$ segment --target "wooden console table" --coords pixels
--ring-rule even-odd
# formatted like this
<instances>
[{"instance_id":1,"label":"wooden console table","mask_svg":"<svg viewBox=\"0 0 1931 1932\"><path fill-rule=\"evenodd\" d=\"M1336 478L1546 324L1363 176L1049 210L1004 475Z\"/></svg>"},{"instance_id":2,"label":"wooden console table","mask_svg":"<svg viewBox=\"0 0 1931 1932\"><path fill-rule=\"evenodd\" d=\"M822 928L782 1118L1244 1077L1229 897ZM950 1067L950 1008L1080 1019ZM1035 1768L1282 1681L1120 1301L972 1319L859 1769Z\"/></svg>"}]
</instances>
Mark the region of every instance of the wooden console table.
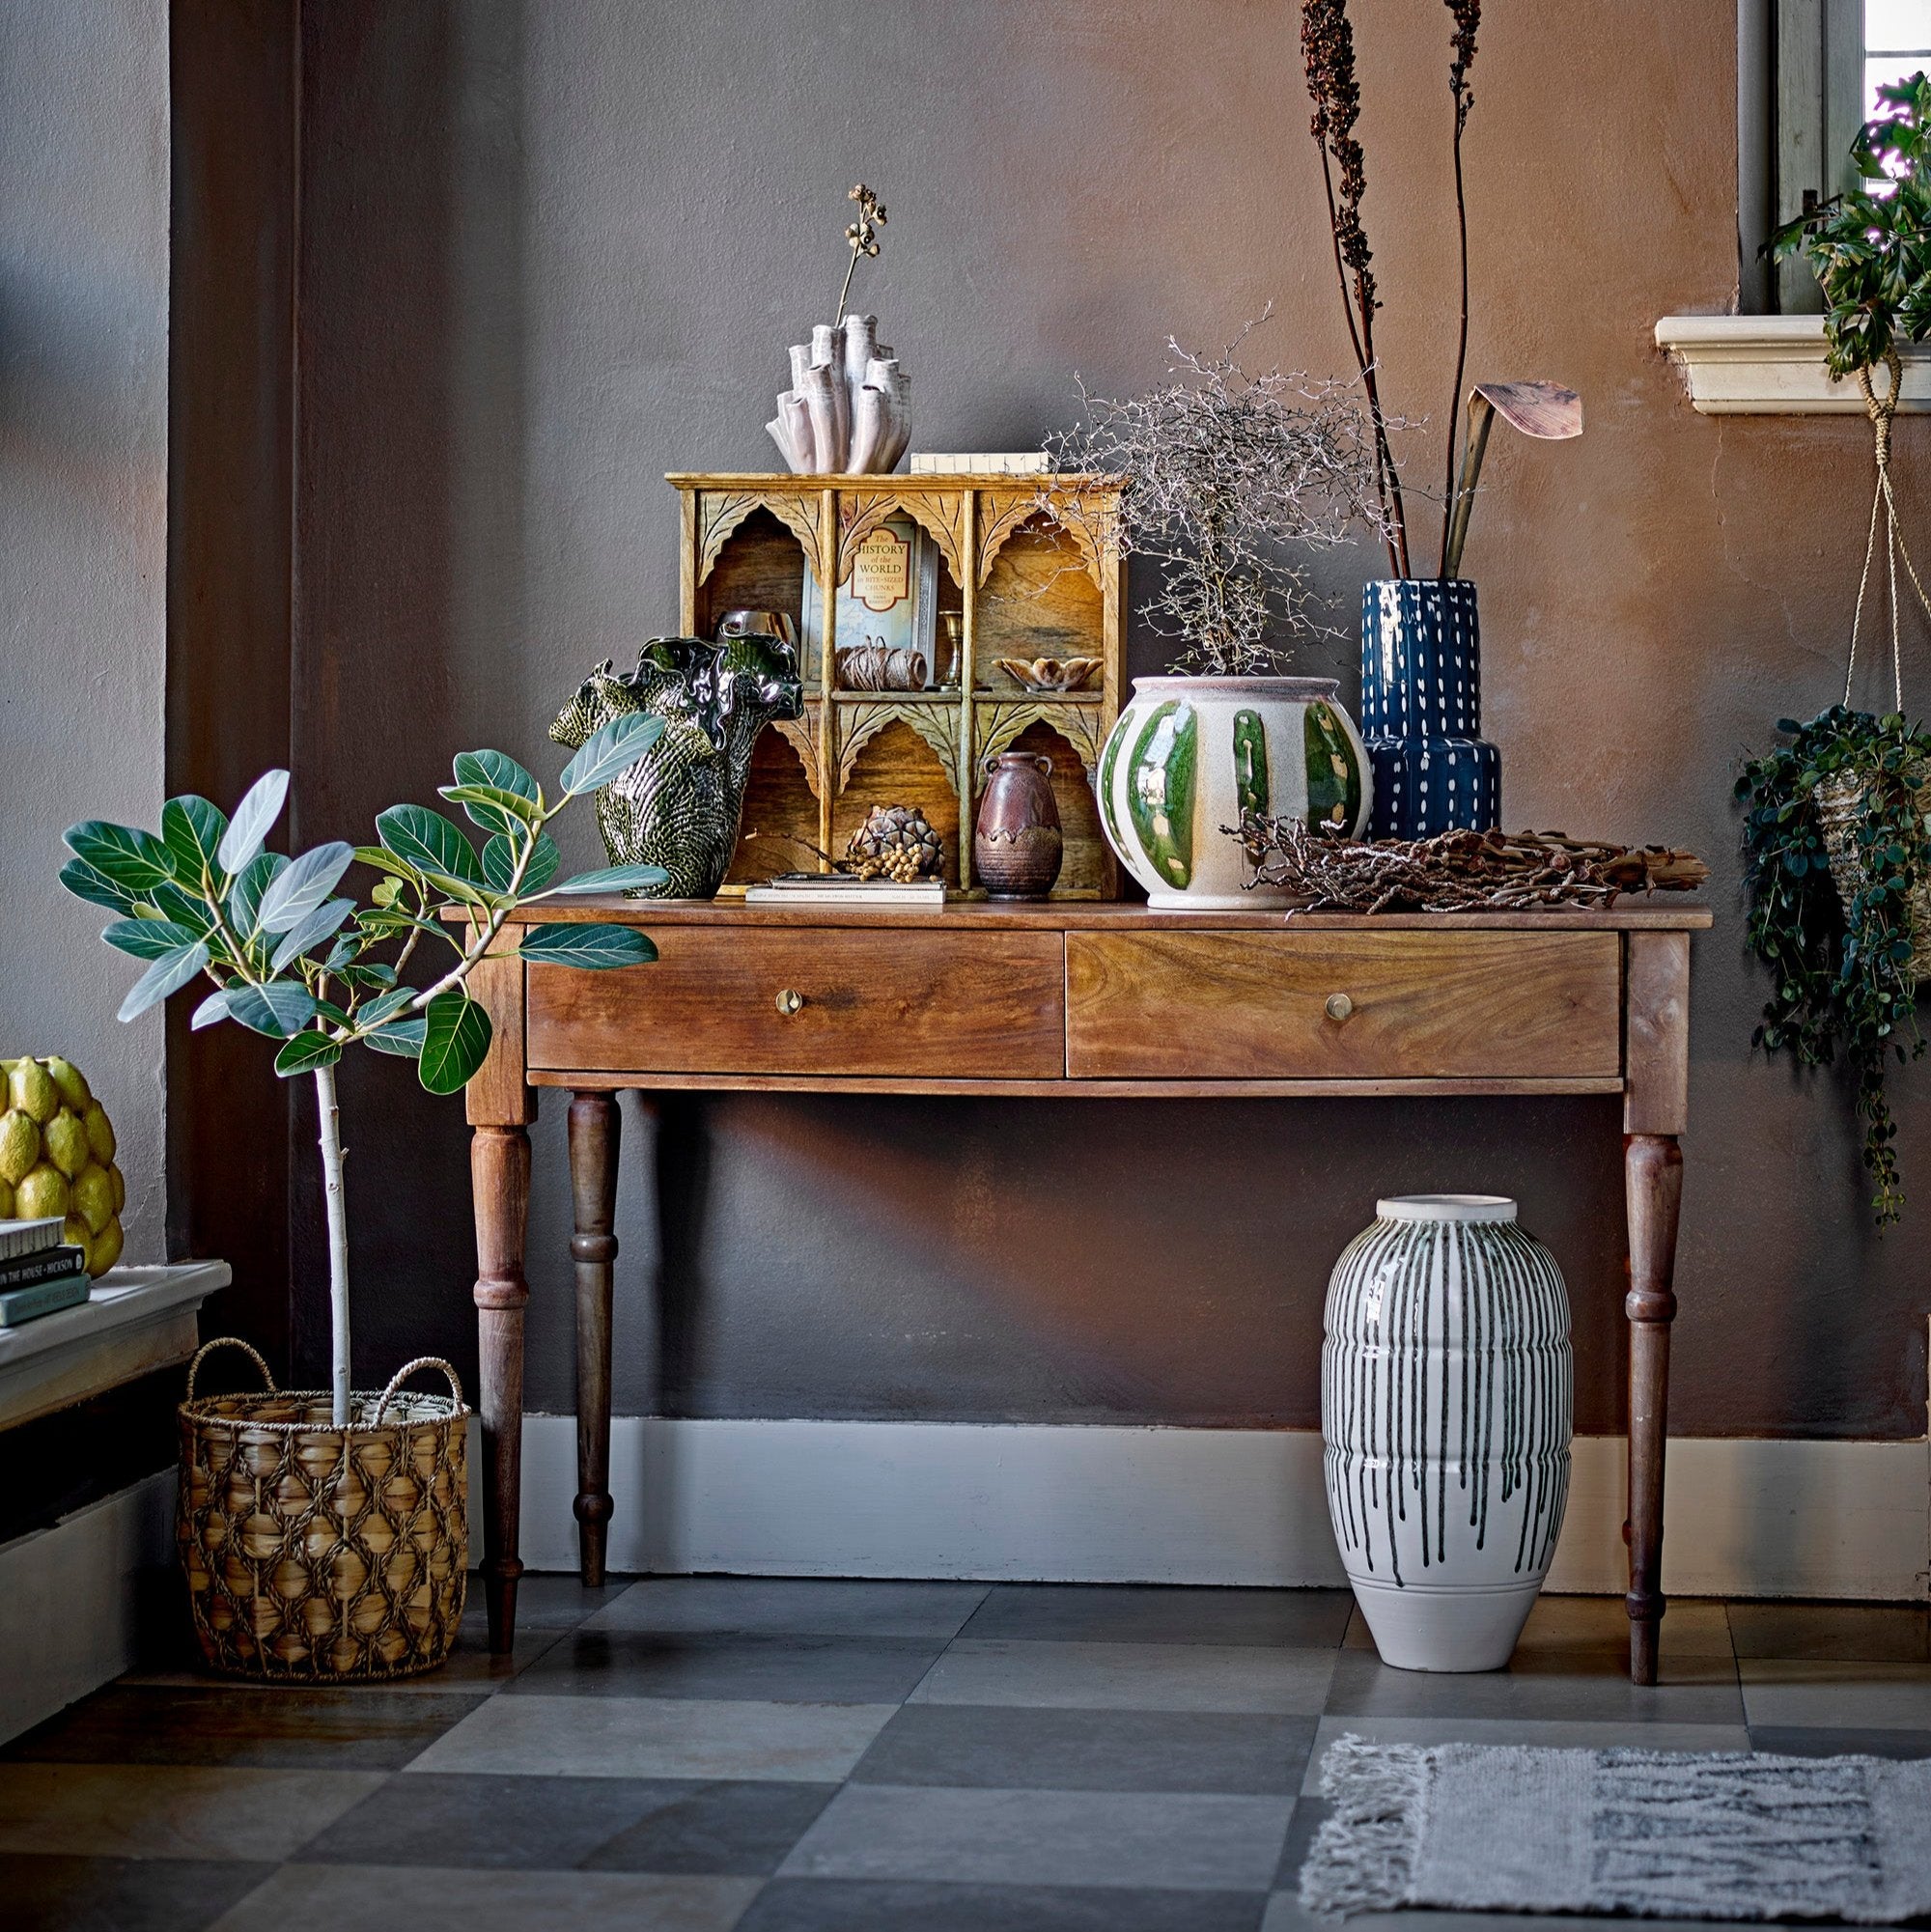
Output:
<instances>
[{"instance_id":1,"label":"wooden console table","mask_svg":"<svg viewBox=\"0 0 1931 1932\"><path fill-rule=\"evenodd\" d=\"M516 1611L529 1137L540 1088L568 1089L575 1232L580 1545L585 1582L602 1582L606 1539L617 1092L690 1089L1095 1098L1621 1094L1630 1256L1629 1596L1632 1678L1656 1682L1669 1325L1687 1100L1689 936L1712 922L1701 906L1527 914L1162 914L1124 903L875 911L580 899L546 904L547 918L620 919L648 929L661 956L650 966L592 973L492 957L469 982L494 1021L494 1046L467 1091L479 1258L480 1398L486 1460L486 1584L492 1650L510 1650Z\"/></svg>"}]
</instances>

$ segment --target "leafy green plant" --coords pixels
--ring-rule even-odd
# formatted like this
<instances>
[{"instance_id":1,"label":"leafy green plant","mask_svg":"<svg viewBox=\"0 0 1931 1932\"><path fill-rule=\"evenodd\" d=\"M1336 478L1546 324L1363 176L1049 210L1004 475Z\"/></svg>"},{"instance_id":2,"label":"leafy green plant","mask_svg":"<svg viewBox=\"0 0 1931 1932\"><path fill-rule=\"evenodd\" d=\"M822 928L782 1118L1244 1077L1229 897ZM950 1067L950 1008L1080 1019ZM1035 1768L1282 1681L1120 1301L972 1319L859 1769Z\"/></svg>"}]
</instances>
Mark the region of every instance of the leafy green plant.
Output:
<instances>
[{"instance_id":1,"label":"leafy green plant","mask_svg":"<svg viewBox=\"0 0 1931 1932\"><path fill-rule=\"evenodd\" d=\"M553 883L561 856L546 828L573 799L608 783L646 751L665 728L655 714L618 716L588 740L563 769L554 803L525 768L494 749L464 752L454 760L454 783L439 790L485 836L480 852L464 828L439 812L406 802L378 814L375 846L329 842L292 858L265 849L289 794L289 772L266 772L227 818L210 800L190 795L166 801L158 834L98 820L70 827L61 882L76 896L115 912L102 940L148 965L118 1011L126 1022L197 980L212 984L191 1018L195 1030L227 1020L281 1043L273 1066L281 1078L311 1075L316 1082L330 1252L333 1424L350 1422L347 1221L334 1067L351 1045L416 1060L421 1085L438 1095L460 1091L482 1065L491 1043L491 1021L465 984L511 918L537 900L660 885L667 875L653 865L602 868ZM655 960L650 938L630 926L586 922L528 924L516 953L525 961L609 969ZM455 962L421 987L405 978L423 945L452 948ZM352 863L381 874L365 906L336 890Z\"/></svg>"},{"instance_id":2,"label":"leafy green plant","mask_svg":"<svg viewBox=\"0 0 1931 1932\"><path fill-rule=\"evenodd\" d=\"M1931 735L1895 713L1882 717L1837 705L1805 723L1782 719L1777 728L1791 740L1749 763L1736 783L1736 796L1743 804L1749 944L1772 974L1773 992L1753 1039L1770 1052L1788 1051L1803 1065L1829 1064L1841 1050L1855 1082L1857 1109L1864 1124L1863 1162L1875 1184L1873 1209L1880 1227L1898 1220L1903 1202L1885 1079L1890 1057L1913 1058L1924 1050L1916 1022L1909 892L1927 861L1926 825L1917 805L1915 781L1931 756ZM1818 791L1846 780L1862 788L1861 809L1850 835L1860 882L1846 904L1832 878Z\"/></svg>"},{"instance_id":3,"label":"leafy green plant","mask_svg":"<svg viewBox=\"0 0 1931 1932\"><path fill-rule=\"evenodd\" d=\"M1840 193L1774 232L1764 250L1777 260L1801 253L1815 276L1826 301L1825 326L1827 365L1837 378L1860 375L1895 360L1897 338L1920 342L1931 326L1931 81L1923 71L1877 91L1883 111L1861 129L1850 152L1862 186Z\"/></svg>"}]
</instances>

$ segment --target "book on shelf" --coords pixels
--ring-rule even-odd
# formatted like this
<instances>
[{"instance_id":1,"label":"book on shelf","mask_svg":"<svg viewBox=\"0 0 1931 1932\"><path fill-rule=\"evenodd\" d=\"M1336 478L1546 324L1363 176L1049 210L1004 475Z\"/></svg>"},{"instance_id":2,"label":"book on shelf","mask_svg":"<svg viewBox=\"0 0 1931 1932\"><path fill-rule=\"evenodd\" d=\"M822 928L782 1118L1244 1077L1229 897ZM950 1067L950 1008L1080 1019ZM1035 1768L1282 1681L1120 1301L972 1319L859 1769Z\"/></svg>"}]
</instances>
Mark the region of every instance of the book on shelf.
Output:
<instances>
[{"instance_id":1,"label":"book on shelf","mask_svg":"<svg viewBox=\"0 0 1931 1932\"><path fill-rule=\"evenodd\" d=\"M92 1284L84 1271L74 1270L64 1274L27 1286L0 1291L0 1329L10 1328L78 1305L89 1299Z\"/></svg>"},{"instance_id":2,"label":"book on shelf","mask_svg":"<svg viewBox=\"0 0 1931 1932\"><path fill-rule=\"evenodd\" d=\"M64 1223L62 1218L42 1218L30 1219L0 1219L0 1261L42 1252L59 1246Z\"/></svg>"},{"instance_id":3,"label":"book on shelf","mask_svg":"<svg viewBox=\"0 0 1931 1932\"><path fill-rule=\"evenodd\" d=\"M748 886L744 896L746 905L818 905L920 907L944 907L946 889L941 879L900 882L881 879L865 880L838 873L798 873L779 876Z\"/></svg>"},{"instance_id":4,"label":"book on shelf","mask_svg":"<svg viewBox=\"0 0 1931 1932\"><path fill-rule=\"evenodd\" d=\"M39 1252L0 1260L0 1291L25 1287L79 1270L84 1270L85 1249L79 1246L59 1245Z\"/></svg>"}]
</instances>

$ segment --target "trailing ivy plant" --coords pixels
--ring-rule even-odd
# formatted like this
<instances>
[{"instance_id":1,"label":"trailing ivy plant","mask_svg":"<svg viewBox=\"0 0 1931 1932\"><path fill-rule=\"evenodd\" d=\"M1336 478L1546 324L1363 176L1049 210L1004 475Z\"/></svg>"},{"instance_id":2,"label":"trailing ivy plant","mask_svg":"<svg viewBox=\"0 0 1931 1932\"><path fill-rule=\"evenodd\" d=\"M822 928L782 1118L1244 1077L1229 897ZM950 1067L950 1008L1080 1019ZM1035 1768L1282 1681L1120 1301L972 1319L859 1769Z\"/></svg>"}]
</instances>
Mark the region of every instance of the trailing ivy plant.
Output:
<instances>
[{"instance_id":1,"label":"trailing ivy plant","mask_svg":"<svg viewBox=\"0 0 1931 1932\"><path fill-rule=\"evenodd\" d=\"M662 885L667 874L651 865L602 868L553 883L561 856L546 828L575 797L598 790L633 764L664 731L660 716L639 713L613 719L585 742L564 768L554 802L522 765L493 749L457 756L453 784L440 789L485 837L480 850L460 824L419 804L396 804L377 816L378 845L328 842L292 858L265 850L288 796L290 773L272 770L254 784L229 818L206 798L187 795L165 802L158 834L98 820L72 826L64 836L72 855L59 876L69 891L116 914L100 935L107 944L149 964L118 1011L126 1022L196 980L212 985L190 1020L194 1030L227 1020L281 1043L273 1066L281 1078L310 1074L316 1082L329 1242L334 1426L350 1425L348 1240L334 1067L351 1045L416 1060L421 1085L437 1095L460 1091L482 1065L491 1042L491 1021L465 984L510 920L536 900ZM654 943L635 927L593 922L527 923L517 954L527 961L587 968L623 967L656 959ZM336 890L352 863L381 874L365 906ZM446 944L455 960L419 986L405 977L426 941L430 956Z\"/></svg>"},{"instance_id":2,"label":"trailing ivy plant","mask_svg":"<svg viewBox=\"0 0 1931 1932\"><path fill-rule=\"evenodd\" d=\"M1791 740L1749 763L1735 786L1746 812L1743 837L1750 947L1771 972L1773 992L1753 1039L1769 1052L1789 1051L1801 1065L1830 1064L1840 1049L1855 1082L1857 1110L1864 1126L1863 1162L1874 1182L1873 1212L1880 1227L1898 1220L1903 1203L1886 1079L1890 1056L1905 1060L1924 1050L1916 1022L1909 892L1927 860L1927 826L1917 807L1913 775L1931 759L1931 735L1895 713L1880 717L1837 704L1806 723L1780 719L1777 729ZM1845 904L1832 878L1818 797L1819 787L1847 779L1862 787L1861 809L1851 833L1861 883Z\"/></svg>"}]
</instances>

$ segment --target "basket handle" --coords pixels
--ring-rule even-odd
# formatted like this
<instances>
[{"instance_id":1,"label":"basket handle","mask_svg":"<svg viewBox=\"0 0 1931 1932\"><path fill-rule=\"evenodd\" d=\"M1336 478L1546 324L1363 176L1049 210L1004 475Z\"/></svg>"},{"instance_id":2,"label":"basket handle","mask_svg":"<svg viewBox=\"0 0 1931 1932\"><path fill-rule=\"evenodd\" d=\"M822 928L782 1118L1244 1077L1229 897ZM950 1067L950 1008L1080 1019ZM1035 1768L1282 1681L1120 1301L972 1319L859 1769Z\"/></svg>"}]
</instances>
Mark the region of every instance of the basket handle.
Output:
<instances>
[{"instance_id":1,"label":"basket handle","mask_svg":"<svg viewBox=\"0 0 1931 1932\"><path fill-rule=\"evenodd\" d=\"M459 1377L452 1365L441 1358L422 1357L407 1362L395 1373L379 1395L370 1418L369 1427L381 1425L387 1406L405 1381L417 1371L428 1368L439 1368L447 1378L453 1397L460 1408L463 1405L463 1392Z\"/></svg>"},{"instance_id":2,"label":"basket handle","mask_svg":"<svg viewBox=\"0 0 1931 1932\"><path fill-rule=\"evenodd\" d=\"M246 1354L260 1370L266 1393L277 1392L277 1386L266 1360L252 1345L237 1336L212 1338L197 1351L188 1364L184 1400L194 1400L197 1373L204 1359L212 1352L221 1349L237 1349Z\"/></svg>"}]
</instances>

